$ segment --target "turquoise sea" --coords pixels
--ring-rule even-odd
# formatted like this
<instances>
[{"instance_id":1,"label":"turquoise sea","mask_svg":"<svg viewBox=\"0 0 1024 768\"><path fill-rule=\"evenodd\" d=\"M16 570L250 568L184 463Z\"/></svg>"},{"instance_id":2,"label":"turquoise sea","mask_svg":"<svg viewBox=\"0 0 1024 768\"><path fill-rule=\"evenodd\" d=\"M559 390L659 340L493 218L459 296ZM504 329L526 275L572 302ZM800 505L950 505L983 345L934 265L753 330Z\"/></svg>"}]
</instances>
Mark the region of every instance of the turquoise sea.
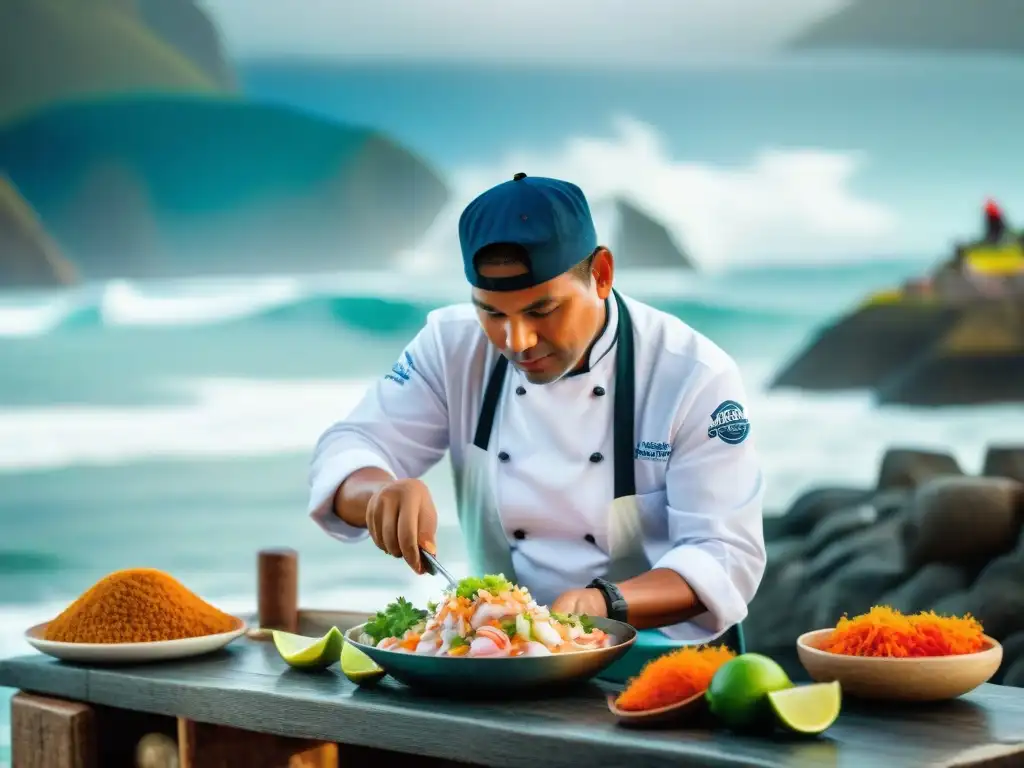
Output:
<instances>
[{"instance_id":1,"label":"turquoise sea","mask_svg":"<svg viewBox=\"0 0 1024 768\"><path fill-rule=\"evenodd\" d=\"M739 360L750 389L749 407L769 479L768 506L776 512L811 483L870 483L885 445L905 443L950 448L969 470L977 468L987 442L1018 441L1024 408L1009 407L942 410L876 409L863 392L827 396L764 392L765 379L821 325L866 294L921 271L938 259L952 239L973 232L984 195L998 195L1011 215L1024 209L1024 181L1013 158L1024 130L1024 105L1008 96L1024 86L1024 63L997 59L856 61L803 59L669 73L604 73L259 63L242 71L250 95L380 127L419 151L453 182L454 204L408 261L415 278L395 272L92 284L64 294L0 294L0 656L29 652L20 636L109 571L130 566L159 566L228 610L250 610L254 599L256 550L287 545L299 549L304 605L372 609L400 594L424 601L439 585L366 546L347 548L323 536L305 517L307 459L320 430L346 413L370 382L384 374L430 308L466 298L451 229L451 214L470 191L520 171L577 177L594 197L629 194L658 216L690 247L703 270L695 275L621 272L621 290L676 314L717 341ZM441 551L456 570L465 559L455 523L447 467L443 462L427 478L442 511ZM6 704L0 707L0 767L9 740Z\"/></svg>"}]
</instances>

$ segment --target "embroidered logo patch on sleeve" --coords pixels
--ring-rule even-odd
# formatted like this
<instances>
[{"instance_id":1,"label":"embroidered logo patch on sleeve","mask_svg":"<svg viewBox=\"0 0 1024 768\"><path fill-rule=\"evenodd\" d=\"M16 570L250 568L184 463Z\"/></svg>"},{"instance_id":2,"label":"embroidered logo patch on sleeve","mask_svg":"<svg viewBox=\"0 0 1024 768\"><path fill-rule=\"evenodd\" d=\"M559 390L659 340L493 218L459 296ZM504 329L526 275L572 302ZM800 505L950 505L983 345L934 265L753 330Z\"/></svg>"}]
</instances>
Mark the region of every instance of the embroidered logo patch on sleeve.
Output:
<instances>
[{"instance_id":1,"label":"embroidered logo patch on sleeve","mask_svg":"<svg viewBox=\"0 0 1024 768\"><path fill-rule=\"evenodd\" d=\"M720 404L711 415L711 424L708 431L708 437L713 438L717 437L727 444L734 445L740 444L749 436L750 424L745 415L742 405L735 401L727 400Z\"/></svg>"},{"instance_id":2,"label":"embroidered logo patch on sleeve","mask_svg":"<svg viewBox=\"0 0 1024 768\"><path fill-rule=\"evenodd\" d=\"M411 375L416 370L413 358L409 352L405 351L403 356L405 362L399 361L394 364L391 372L385 375L384 378L393 381L401 386L411 379Z\"/></svg>"}]
</instances>

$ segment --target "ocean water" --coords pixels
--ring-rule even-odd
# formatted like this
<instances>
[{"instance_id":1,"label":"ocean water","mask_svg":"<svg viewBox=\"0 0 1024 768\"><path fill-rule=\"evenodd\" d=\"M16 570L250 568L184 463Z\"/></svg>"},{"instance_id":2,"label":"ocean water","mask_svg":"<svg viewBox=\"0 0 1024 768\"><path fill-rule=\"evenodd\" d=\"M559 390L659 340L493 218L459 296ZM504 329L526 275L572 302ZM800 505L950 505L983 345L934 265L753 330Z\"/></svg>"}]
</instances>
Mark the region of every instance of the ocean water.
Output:
<instances>
[{"instance_id":1,"label":"ocean water","mask_svg":"<svg viewBox=\"0 0 1024 768\"><path fill-rule=\"evenodd\" d=\"M67 293L0 294L0 657L30 652L21 635L26 627L49 618L105 573L132 565L161 567L227 610L251 610L255 601L255 553L262 547L292 546L300 552L303 605L373 610L399 593L422 602L441 586L366 546L344 547L321 534L305 517L307 459L320 430L349 410L370 382L383 375L431 308L467 297L455 256L454 217L469 195L520 170L576 178L594 199L627 194L666 224L702 265L699 275L621 272L616 281L624 292L678 315L737 357L750 389L748 406L766 469L770 512L780 512L803 488L822 483L871 483L884 447L897 443L947 448L973 471L989 442L1018 442L1024 408L994 407L933 411L874 407L866 393L822 395L764 391L765 380L823 324L867 294L925 269L976 225L981 198L997 194L1011 215L1024 208L1024 180L1012 160L1024 130L1024 105L1005 96L1024 85L1024 62L999 59L847 60L802 58L668 73L551 72L478 68L253 64L242 71L250 95L381 127L421 153L452 181L453 201L421 244L404 256L415 277L372 273L88 285ZM444 461L426 477L441 510L440 549L455 571L465 562ZM7 758L8 708L0 700L0 768Z\"/></svg>"}]
</instances>

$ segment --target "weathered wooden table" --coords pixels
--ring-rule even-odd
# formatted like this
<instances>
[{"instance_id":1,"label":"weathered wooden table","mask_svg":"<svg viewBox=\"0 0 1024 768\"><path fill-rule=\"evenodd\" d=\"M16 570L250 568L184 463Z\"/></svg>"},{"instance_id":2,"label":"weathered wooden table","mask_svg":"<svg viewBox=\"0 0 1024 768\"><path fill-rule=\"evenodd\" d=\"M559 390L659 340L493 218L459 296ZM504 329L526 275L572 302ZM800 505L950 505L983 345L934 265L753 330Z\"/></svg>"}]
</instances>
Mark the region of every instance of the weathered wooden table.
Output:
<instances>
[{"instance_id":1,"label":"weathered wooden table","mask_svg":"<svg viewBox=\"0 0 1024 768\"><path fill-rule=\"evenodd\" d=\"M135 766L135 747L144 734L162 734L166 749L177 755L178 768L366 768L415 755L417 768L471 765L505 768L642 768L649 766L869 767L1024 766L1024 690L987 685L958 700L937 706L894 707L846 702L840 719L823 737L758 739L709 730L636 731L619 727L606 708L606 688L595 683L568 695L537 700L453 701L420 695L387 679L374 688L358 688L334 668L314 673L288 669L271 644L243 637L219 653L194 659L130 667L89 667L66 664L39 654L0 661L0 686L21 689L12 701L12 768L118 768ZM363 613L300 611L297 607L297 562L294 552L265 551L259 557L258 617L250 617L251 626L277 626L309 636L321 636L332 624L344 630L366 619Z\"/></svg>"},{"instance_id":2,"label":"weathered wooden table","mask_svg":"<svg viewBox=\"0 0 1024 768\"><path fill-rule=\"evenodd\" d=\"M385 679L377 688L358 689L334 667L324 673L305 673L286 668L271 644L241 639L221 653L197 659L128 668L88 668L65 664L41 655L0 661L0 685L22 689L12 704L14 768L110 767L124 764L111 759L111 735L102 733L102 722L123 741L129 728L177 734L182 754L181 768L204 766L348 766L408 759L394 752L429 757L418 765L450 765L449 761L504 768L652 766L883 766L1024 765L1024 691L988 685L960 700L936 707L892 708L849 704L827 736L814 740L744 738L722 731L638 731L619 728L607 711L602 689L597 684L564 697L494 703L449 701L419 695ZM126 710L156 716L133 726ZM253 732L245 738L216 726ZM86 753L106 755L98 759L75 757ZM31 749L48 749L34 758Z\"/></svg>"}]
</instances>

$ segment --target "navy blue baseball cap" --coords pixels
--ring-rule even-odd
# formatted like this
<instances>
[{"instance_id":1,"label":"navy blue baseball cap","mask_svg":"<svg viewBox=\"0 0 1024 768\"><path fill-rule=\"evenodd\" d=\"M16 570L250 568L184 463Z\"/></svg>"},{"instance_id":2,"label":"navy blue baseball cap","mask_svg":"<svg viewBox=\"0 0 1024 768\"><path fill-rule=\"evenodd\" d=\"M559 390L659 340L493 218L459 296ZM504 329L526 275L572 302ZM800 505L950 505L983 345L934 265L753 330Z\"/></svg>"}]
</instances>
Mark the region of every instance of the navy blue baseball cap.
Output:
<instances>
[{"instance_id":1,"label":"navy blue baseball cap","mask_svg":"<svg viewBox=\"0 0 1024 768\"><path fill-rule=\"evenodd\" d=\"M464 210L459 221L459 234L466 278L474 287L494 291L519 290L541 284L568 271L591 255L598 246L596 231L587 200L578 186L566 181L517 173L513 179L491 188L474 199ZM481 249L494 244L514 244L524 248L529 258L528 273L514 277L488 278L478 274L473 261Z\"/></svg>"}]
</instances>

